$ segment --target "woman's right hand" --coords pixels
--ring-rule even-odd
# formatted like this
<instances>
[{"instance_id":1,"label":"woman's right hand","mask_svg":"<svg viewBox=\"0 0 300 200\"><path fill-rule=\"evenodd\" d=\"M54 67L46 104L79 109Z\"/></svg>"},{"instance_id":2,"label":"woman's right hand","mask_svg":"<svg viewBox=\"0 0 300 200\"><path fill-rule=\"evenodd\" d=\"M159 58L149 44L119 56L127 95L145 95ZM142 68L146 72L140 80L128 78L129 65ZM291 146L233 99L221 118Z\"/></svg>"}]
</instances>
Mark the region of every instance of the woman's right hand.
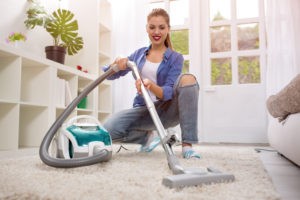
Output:
<instances>
[{"instance_id":1,"label":"woman's right hand","mask_svg":"<svg viewBox=\"0 0 300 200\"><path fill-rule=\"evenodd\" d=\"M118 66L119 70L125 70L127 67L128 58L127 57L123 58L121 57L120 57L116 58L116 59L113 64L113 65L116 64Z\"/></svg>"}]
</instances>

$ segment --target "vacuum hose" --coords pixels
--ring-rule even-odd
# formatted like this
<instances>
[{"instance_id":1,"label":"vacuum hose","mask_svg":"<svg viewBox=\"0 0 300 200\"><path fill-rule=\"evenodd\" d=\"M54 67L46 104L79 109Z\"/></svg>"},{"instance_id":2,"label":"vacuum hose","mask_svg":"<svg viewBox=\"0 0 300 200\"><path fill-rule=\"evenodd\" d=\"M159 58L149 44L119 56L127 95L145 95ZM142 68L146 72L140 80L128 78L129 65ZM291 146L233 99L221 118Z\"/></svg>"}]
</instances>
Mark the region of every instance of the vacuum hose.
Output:
<instances>
[{"instance_id":1,"label":"vacuum hose","mask_svg":"<svg viewBox=\"0 0 300 200\"><path fill-rule=\"evenodd\" d=\"M51 157L48 152L49 146L55 135L64 122L84 97L86 97L89 93L109 76L113 74L119 70L117 66L114 66L110 68L103 74L85 88L67 107L61 114L53 124L48 131L43 139L42 143L41 143L39 151L39 155L42 161L46 164L53 167L66 168L77 167L95 164L103 161L107 161L112 157L111 153L106 150L102 150L105 151L89 157L81 158L63 159Z\"/></svg>"}]
</instances>

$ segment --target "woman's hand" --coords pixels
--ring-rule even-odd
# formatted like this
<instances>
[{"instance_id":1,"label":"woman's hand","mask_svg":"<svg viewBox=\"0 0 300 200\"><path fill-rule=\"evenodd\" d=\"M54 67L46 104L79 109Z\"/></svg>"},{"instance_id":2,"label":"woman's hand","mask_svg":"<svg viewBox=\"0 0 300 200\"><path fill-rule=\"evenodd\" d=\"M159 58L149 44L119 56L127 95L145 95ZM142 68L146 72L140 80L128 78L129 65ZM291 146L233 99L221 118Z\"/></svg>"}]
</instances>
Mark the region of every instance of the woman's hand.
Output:
<instances>
[{"instance_id":1,"label":"woman's hand","mask_svg":"<svg viewBox=\"0 0 300 200\"><path fill-rule=\"evenodd\" d=\"M117 65L120 71L121 70L125 70L127 67L128 58L124 57L126 58L119 57L117 58L116 59L112 65Z\"/></svg>"},{"instance_id":2,"label":"woman's hand","mask_svg":"<svg viewBox=\"0 0 300 200\"><path fill-rule=\"evenodd\" d=\"M153 82L148 79L143 79L143 83L146 89L149 89L147 90L151 91L151 87L153 84ZM136 87L137 90L139 94L143 93L141 91L141 80L139 79L137 79L135 83Z\"/></svg>"}]
</instances>

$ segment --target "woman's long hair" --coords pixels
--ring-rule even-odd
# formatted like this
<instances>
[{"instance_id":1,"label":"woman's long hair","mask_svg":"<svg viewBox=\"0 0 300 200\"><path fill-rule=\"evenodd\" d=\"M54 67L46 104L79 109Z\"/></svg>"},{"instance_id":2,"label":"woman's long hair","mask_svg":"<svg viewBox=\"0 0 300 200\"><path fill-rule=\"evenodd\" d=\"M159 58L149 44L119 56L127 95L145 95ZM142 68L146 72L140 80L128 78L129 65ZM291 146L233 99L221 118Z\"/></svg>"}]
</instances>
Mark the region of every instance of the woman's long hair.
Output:
<instances>
[{"instance_id":1,"label":"woman's long hair","mask_svg":"<svg viewBox=\"0 0 300 200\"><path fill-rule=\"evenodd\" d=\"M165 19L168 26L170 29L170 19L169 15L164 9L160 8L154 8L148 15L147 17L147 21L151 20L149 19L155 16L161 16ZM166 47L170 48L172 51L173 49L170 37L170 33L168 33L166 39L164 43Z\"/></svg>"}]
</instances>

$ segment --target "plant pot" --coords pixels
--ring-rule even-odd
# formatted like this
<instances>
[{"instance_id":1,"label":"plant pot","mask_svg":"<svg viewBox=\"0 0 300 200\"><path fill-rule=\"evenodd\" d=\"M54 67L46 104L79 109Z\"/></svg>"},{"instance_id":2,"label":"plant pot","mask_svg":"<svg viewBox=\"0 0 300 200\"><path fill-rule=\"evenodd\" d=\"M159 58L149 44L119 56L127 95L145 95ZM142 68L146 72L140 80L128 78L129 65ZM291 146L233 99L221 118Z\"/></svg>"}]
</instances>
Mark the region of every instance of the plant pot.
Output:
<instances>
[{"instance_id":1,"label":"plant pot","mask_svg":"<svg viewBox=\"0 0 300 200\"><path fill-rule=\"evenodd\" d=\"M62 64L64 64L65 59L66 49L64 47L58 46L47 46L46 48L45 46L46 58Z\"/></svg>"}]
</instances>

